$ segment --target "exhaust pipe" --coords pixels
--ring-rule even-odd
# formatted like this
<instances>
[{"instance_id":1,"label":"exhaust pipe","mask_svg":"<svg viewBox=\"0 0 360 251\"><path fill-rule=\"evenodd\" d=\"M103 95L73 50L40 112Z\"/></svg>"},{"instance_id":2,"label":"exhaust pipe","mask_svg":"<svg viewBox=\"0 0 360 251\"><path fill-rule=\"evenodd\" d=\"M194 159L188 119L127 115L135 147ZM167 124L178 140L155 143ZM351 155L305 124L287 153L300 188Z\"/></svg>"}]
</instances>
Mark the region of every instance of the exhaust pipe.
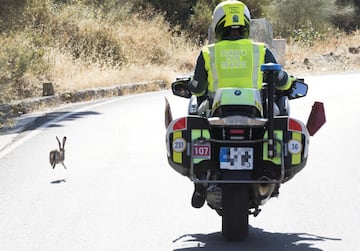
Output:
<instances>
[{"instance_id":1,"label":"exhaust pipe","mask_svg":"<svg viewBox=\"0 0 360 251\"><path fill-rule=\"evenodd\" d=\"M271 196L275 188L276 184L266 183L260 183L256 184L253 184L253 188L254 192L255 200L258 205L264 205L266 202ZM270 178L264 176L258 179L260 181L270 181Z\"/></svg>"}]
</instances>

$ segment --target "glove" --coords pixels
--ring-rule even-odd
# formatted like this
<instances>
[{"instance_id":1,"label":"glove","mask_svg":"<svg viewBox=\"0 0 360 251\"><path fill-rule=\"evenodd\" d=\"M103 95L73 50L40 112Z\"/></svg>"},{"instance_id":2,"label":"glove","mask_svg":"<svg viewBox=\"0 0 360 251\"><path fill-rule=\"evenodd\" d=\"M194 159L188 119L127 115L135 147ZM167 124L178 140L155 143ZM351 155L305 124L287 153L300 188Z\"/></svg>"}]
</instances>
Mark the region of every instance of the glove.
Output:
<instances>
[{"instance_id":1,"label":"glove","mask_svg":"<svg viewBox=\"0 0 360 251\"><path fill-rule=\"evenodd\" d=\"M279 90L285 90L289 89L291 85L291 81L288 75L285 71L280 71L275 73L274 80L275 87Z\"/></svg>"}]
</instances>

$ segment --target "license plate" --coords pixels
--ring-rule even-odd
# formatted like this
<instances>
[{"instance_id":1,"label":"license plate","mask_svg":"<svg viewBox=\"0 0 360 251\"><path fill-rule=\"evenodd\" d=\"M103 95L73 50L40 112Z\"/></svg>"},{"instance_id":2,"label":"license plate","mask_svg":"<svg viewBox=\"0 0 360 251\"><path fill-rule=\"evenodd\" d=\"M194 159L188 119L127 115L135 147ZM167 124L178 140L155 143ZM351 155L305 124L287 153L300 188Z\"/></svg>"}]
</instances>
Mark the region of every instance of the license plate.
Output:
<instances>
[{"instance_id":1,"label":"license plate","mask_svg":"<svg viewBox=\"0 0 360 251\"><path fill-rule=\"evenodd\" d=\"M211 147L209 142L205 142L207 143L195 143L193 146L193 158L197 158L210 159L211 157Z\"/></svg>"},{"instance_id":2,"label":"license plate","mask_svg":"<svg viewBox=\"0 0 360 251\"><path fill-rule=\"evenodd\" d=\"M221 147L220 150L220 169L237 170L253 170L253 148L245 147Z\"/></svg>"}]
</instances>

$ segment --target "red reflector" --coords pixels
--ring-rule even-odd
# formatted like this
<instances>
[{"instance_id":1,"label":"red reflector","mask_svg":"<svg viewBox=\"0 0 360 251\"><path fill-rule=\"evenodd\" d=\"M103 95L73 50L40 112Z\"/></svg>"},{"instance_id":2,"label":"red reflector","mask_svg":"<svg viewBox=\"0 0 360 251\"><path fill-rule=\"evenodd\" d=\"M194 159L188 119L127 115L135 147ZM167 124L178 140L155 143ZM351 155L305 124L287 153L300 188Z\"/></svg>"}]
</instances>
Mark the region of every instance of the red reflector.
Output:
<instances>
[{"instance_id":1,"label":"red reflector","mask_svg":"<svg viewBox=\"0 0 360 251\"><path fill-rule=\"evenodd\" d=\"M243 129L230 129L230 134L244 134L245 132L245 130Z\"/></svg>"},{"instance_id":2,"label":"red reflector","mask_svg":"<svg viewBox=\"0 0 360 251\"><path fill-rule=\"evenodd\" d=\"M187 125L186 127L186 117L184 117L179 119L178 119L173 126L173 130L175 131L176 130L181 130L186 129Z\"/></svg>"},{"instance_id":3,"label":"red reflector","mask_svg":"<svg viewBox=\"0 0 360 251\"><path fill-rule=\"evenodd\" d=\"M300 131L301 133L302 129L302 125L300 123L293 119L289 118L288 123L288 129L292 131Z\"/></svg>"}]
</instances>

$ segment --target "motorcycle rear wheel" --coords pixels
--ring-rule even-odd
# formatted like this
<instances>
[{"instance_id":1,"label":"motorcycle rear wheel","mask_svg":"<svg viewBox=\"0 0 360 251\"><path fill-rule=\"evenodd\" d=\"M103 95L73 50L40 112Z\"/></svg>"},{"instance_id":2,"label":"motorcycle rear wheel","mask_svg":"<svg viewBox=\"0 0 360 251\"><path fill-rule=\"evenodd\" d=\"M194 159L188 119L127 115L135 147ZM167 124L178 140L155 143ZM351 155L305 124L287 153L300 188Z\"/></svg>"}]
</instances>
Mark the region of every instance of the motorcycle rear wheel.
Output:
<instances>
[{"instance_id":1,"label":"motorcycle rear wheel","mask_svg":"<svg viewBox=\"0 0 360 251\"><path fill-rule=\"evenodd\" d=\"M229 241L239 241L243 240L247 238L249 229L248 222L249 216L248 212L249 208L249 188L250 188L248 184L225 184L222 189L222 233L223 237Z\"/></svg>"}]
</instances>

